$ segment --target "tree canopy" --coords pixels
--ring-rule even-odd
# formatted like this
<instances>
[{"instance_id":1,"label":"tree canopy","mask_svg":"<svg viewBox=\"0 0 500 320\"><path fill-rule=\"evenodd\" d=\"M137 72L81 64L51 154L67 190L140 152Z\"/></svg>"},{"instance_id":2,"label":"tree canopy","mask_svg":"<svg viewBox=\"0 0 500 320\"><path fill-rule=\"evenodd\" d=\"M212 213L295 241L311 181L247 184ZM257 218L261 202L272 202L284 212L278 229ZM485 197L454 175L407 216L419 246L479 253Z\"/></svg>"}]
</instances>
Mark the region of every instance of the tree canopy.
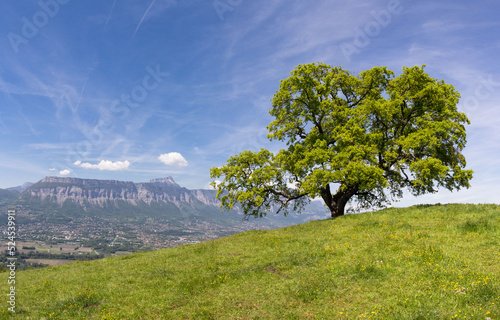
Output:
<instances>
[{"instance_id":1,"label":"tree canopy","mask_svg":"<svg viewBox=\"0 0 500 320\"><path fill-rule=\"evenodd\" d=\"M272 109L268 112L275 118L268 126L268 139L283 141L287 146L275 154L265 149L258 151L244 151L228 159L225 165L210 169L211 178L223 180L212 183L223 208L232 209L237 203L247 216L261 217L272 211L288 213L289 208L300 211L310 199L321 197L333 217L344 215L347 202L357 202L358 207L382 206L402 196L405 188L415 195L436 192L440 186L454 191L469 185L473 170L465 169L466 159L461 153L466 143L465 124L470 124L467 116L456 109L460 96L452 85L432 78L424 71L424 67L403 67L399 76L385 67L374 67L355 75L346 70L321 63L298 65L287 79L282 80L272 100Z\"/></svg>"}]
</instances>

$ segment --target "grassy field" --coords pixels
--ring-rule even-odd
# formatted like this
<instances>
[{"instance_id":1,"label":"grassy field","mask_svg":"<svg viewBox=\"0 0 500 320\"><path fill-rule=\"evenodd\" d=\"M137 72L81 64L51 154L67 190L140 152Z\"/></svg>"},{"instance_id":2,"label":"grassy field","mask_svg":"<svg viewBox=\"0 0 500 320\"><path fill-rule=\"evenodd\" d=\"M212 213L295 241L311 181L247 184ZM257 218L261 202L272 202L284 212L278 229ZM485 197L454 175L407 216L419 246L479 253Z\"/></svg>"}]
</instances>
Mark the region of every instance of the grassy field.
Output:
<instances>
[{"instance_id":1,"label":"grassy field","mask_svg":"<svg viewBox=\"0 0 500 320\"><path fill-rule=\"evenodd\" d=\"M76 261L72 260L68 260L50 259L26 259L27 262L35 263L39 263L44 264L51 266L57 266L66 264L71 263Z\"/></svg>"},{"instance_id":2,"label":"grassy field","mask_svg":"<svg viewBox=\"0 0 500 320\"><path fill-rule=\"evenodd\" d=\"M48 245L41 241L31 242L27 242L17 241L17 246L19 251L26 253L32 251L46 252L54 254L69 253L82 252L86 253L90 253L95 252L92 248L77 246L79 245L68 245L64 244ZM23 249L23 245L25 247L33 247L36 249Z\"/></svg>"},{"instance_id":3,"label":"grassy field","mask_svg":"<svg viewBox=\"0 0 500 320\"><path fill-rule=\"evenodd\" d=\"M25 319L366 319L500 319L500 206L494 205L453 205L419 206L401 209L393 208L377 212L346 216L333 220L315 221L292 227L268 231L251 231L212 241L157 251L20 272L16 274L16 318ZM4 297L0 315L8 319L7 303ZM7 293L7 275L2 273L2 292Z\"/></svg>"}]
</instances>

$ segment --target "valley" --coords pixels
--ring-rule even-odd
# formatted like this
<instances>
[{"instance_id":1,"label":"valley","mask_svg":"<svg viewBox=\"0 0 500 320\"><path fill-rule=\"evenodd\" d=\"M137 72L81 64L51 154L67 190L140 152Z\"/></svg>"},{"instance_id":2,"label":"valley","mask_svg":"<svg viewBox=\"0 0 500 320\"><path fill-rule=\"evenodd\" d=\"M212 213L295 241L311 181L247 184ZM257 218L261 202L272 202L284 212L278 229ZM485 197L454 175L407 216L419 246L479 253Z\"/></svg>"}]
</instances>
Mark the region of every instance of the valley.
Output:
<instances>
[{"instance_id":1,"label":"valley","mask_svg":"<svg viewBox=\"0 0 500 320\"><path fill-rule=\"evenodd\" d=\"M17 237L19 258L23 258L26 266L38 266L29 262L35 259L91 260L121 253L129 253L154 250L201 242L218 238L249 230L267 230L301 223L311 220L327 218L327 213L319 202L313 202L300 214L293 212L286 217L270 213L266 218L245 220L243 214L237 210L222 213L214 190L191 190L181 187L170 177L151 180L145 183L138 183L118 181L51 177L47 177L34 184L30 184L20 194L17 190L0 190L0 232L5 238L7 233L7 209L16 209ZM36 243L36 250L23 250L21 246L29 246L30 243ZM91 252L71 252L78 248L87 248ZM43 250L51 248L64 248L60 250Z\"/></svg>"}]
</instances>

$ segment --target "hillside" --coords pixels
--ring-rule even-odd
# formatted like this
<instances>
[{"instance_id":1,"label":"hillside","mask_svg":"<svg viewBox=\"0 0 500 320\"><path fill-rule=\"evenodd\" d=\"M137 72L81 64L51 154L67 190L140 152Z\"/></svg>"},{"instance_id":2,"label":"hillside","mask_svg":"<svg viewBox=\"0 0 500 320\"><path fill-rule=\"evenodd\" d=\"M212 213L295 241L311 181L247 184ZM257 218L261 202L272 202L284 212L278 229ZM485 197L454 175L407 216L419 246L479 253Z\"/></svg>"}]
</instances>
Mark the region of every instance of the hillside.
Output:
<instances>
[{"instance_id":1,"label":"hillside","mask_svg":"<svg viewBox=\"0 0 500 320\"><path fill-rule=\"evenodd\" d=\"M314 221L291 227L267 231L250 231L206 242L167 249L37 270L16 273L16 307L19 319L249 319L483 319L500 317L500 205L464 205L452 204L387 209L377 212L346 216L331 220ZM2 282L2 293L7 293L7 279ZM6 314L7 304L4 298L2 314Z\"/></svg>"},{"instance_id":2,"label":"hillside","mask_svg":"<svg viewBox=\"0 0 500 320\"><path fill-rule=\"evenodd\" d=\"M18 198L19 194L18 192L10 190L4 189L0 189L0 206L3 205L8 205L10 204Z\"/></svg>"}]
</instances>

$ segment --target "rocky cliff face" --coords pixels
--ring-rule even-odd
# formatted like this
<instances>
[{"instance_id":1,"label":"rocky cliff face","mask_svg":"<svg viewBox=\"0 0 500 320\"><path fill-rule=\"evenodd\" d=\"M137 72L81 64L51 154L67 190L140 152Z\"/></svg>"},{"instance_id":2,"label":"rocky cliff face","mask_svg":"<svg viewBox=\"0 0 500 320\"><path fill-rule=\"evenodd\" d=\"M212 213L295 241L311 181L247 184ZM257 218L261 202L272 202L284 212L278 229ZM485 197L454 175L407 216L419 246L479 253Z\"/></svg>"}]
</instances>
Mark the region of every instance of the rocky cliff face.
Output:
<instances>
[{"instance_id":1,"label":"rocky cliff face","mask_svg":"<svg viewBox=\"0 0 500 320\"><path fill-rule=\"evenodd\" d=\"M121 200L132 205L136 205L141 201L148 204L155 202L171 203L178 207L183 203L187 203L193 205L198 201L206 205L213 206L219 206L220 202L215 198L216 190L190 190L180 186L170 177L158 179L154 179L144 183L138 183L110 180L83 179L63 177L47 177L25 190L29 195L43 200L47 199L58 203L62 205L68 199L83 206L87 203L94 205L101 206L110 201Z\"/></svg>"}]
</instances>

